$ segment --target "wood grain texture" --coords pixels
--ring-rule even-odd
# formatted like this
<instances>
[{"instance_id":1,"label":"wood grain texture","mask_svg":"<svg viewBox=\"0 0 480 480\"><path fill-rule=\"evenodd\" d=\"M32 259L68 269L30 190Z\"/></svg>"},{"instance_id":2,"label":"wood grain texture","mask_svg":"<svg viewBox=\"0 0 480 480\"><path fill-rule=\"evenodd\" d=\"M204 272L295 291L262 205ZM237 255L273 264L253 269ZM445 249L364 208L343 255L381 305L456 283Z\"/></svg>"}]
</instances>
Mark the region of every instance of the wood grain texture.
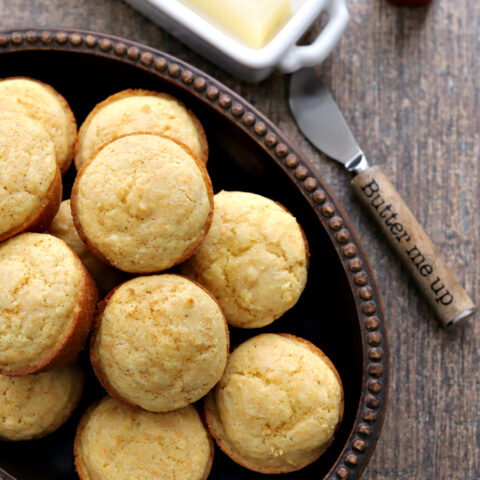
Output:
<instances>
[{"instance_id":1,"label":"wood grain texture","mask_svg":"<svg viewBox=\"0 0 480 480\"><path fill-rule=\"evenodd\" d=\"M370 213L377 223L378 227L395 251L421 292L435 314L438 321L444 328L448 328L467 318L476 311L476 306L466 292L431 240L412 213L389 179L378 165L369 168L355 176L351 183L352 188L363 205Z\"/></svg>"},{"instance_id":2,"label":"wood grain texture","mask_svg":"<svg viewBox=\"0 0 480 480\"><path fill-rule=\"evenodd\" d=\"M480 94L480 2L476 0L433 0L429 7L412 9L396 7L385 0L347 0L351 16L349 29L333 53L320 69L371 163L382 167L473 299L479 302L480 270ZM369 480L396 478L421 479L477 479L480 475L480 315L449 331L441 330L428 306L372 221L354 197L349 185L352 176L312 148L295 126L287 106L288 78L275 74L261 84L254 86L241 83L192 52L119 0L26 0L22 2L0 0L0 28L32 26L58 26L86 28L128 37L164 50L185 60L213 75L243 96L273 120L311 159L349 213L370 258L385 305L391 348L391 385L388 412L382 436L363 478Z\"/></svg>"}]
</instances>

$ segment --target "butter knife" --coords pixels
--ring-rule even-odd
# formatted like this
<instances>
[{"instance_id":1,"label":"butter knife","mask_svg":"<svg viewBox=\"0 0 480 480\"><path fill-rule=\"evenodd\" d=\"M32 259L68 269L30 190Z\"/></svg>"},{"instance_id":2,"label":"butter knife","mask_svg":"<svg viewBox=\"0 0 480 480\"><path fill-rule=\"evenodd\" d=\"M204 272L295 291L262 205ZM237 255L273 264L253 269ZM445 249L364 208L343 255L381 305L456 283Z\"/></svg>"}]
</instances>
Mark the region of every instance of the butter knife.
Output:
<instances>
[{"instance_id":1,"label":"butter knife","mask_svg":"<svg viewBox=\"0 0 480 480\"><path fill-rule=\"evenodd\" d=\"M323 85L314 68L300 70L292 75L290 86L290 108L300 129L310 142L329 157L344 165L346 169L355 175L351 182L351 186L363 205L367 208L413 278L422 293L433 309L441 325L448 328L469 317L476 311L476 307L455 277L453 273L388 178L378 166L370 166L364 154L357 143L344 118L328 89Z\"/></svg>"}]
</instances>

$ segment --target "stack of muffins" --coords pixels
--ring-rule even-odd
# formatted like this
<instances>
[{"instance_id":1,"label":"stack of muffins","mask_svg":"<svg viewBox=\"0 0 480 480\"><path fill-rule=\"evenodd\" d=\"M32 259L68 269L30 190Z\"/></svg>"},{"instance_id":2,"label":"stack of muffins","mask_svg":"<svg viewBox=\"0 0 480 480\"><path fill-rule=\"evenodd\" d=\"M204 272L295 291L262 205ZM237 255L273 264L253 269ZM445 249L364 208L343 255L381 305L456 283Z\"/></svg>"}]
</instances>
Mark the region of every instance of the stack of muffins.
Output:
<instances>
[{"instance_id":1,"label":"stack of muffins","mask_svg":"<svg viewBox=\"0 0 480 480\"><path fill-rule=\"evenodd\" d=\"M229 457L244 467L262 473L289 473L316 461L333 440L343 414L343 388L336 369L322 351L308 341L291 335L264 333L251 338L230 352L228 327L259 328L271 324L296 304L306 284L309 254L306 236L294 217L282 205L254 193L222 191L214 196L207 169L208 145L201 123L180 101L164 93L130 89L111 96L93 108L77 134L75 119L65 99L51 87L30 78L0 79L0 395L0 439L13 441L39 438L54 431L67 420L80 400L85 374L77 359L90 333L90 360L96 376L108 395L87 409L78 427L75 442L75 465L81 480L156 479L207 479L214 455L212 438ZM62 202L62 179L73 158L78 171L70 199ZM200 416L197 402L202 399L204 407Z\"/></svg>"}]
</instances>

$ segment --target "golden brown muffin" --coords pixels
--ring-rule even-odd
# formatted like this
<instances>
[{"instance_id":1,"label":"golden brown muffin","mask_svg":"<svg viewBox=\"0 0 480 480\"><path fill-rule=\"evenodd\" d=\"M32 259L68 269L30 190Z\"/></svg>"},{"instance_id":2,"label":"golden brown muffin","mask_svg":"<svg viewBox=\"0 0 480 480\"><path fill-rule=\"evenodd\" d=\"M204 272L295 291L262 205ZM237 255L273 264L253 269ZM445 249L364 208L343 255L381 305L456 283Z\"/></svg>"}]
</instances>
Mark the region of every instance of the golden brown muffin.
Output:
<instances>
[{"instance_id":1,"label":"golden brown muffin","mask_svg":"<svg viewBox=\"0 0 480 480\"><path fill-rule=\"evenodd\" d=\"M316 460L332 442L343 415L343 391L341 381L335 368L322 351L306 340L289 335L263 334L246 341L232 352L222 379L204 401L207 426L221 449L236 462L249 469L263 473L286 473L300 469Z\"/></svg>"},{"instance_id":2,"label":"golden brown muffin","mask_svg":"<svg viewBox=\"0 0 480 480\"><path fill-rule=\"evenodd\" d=\"M88 116L80 128L78 139L76 146L75 163L78 170L88 161L96 149L102 145L127 134L143 132L166 135L187 146L203 163L207 164L208 154L208 146L204 130L196 116L178 100L168 94L138 89L121 91L109 97L97 105Z\"/></svg>"},{"instance_id":3,"label":"golden brown muffin","mask_svg":"<svg viewBox=\"0 0 480 480\"><path fill-rule=\"evenodd\" d=\"M75 464L80 480L176 480L205 480L210 472L214 451L211 439L194 407L190 406L167 413L153 413L130 407L110 397L106 397L97 404L89 408L80 422L75 439Z\"/></svg>"},{"instance_id":4,"label":"golden brown muffin","mask_svg":"<svg viewBox=\"0 0 480 480\"><path fill-rule=\"evenodd\" d=\"M49 85L33 79L21 77L0 79L0 111L11 111L23 114L39 122L48 133L55 146L56 157L61 173L66 173L72 161L77 132L77 128L75 118L66 100L54 89Z\"/></svg>"},{"instance_id":5,"label":"golden brown muffin","mask_svg":"<svg viewBox=\"0 0 480 480\"><path fill-rule=\"evenodd\" d=\"M283 207L270 199L251 193L222 191L214 196L214 215L213 222L207 237L195 254L181 266L181 272L204 286L215 296L223 310L229 324L236 327L249 328L262 327L271 323L292 307L298 300L306 284L308 260L308 245L302 230L294 217Z\"/></svg>"},{"instance_id":6,"label":"golden brown muffin","mask_svg":"<svg viewBox=\"0 0 480 480\"><path fill-rule=\"evenodd\" d=\"M80 398L84 382L84 373L79 364L73 364L46 372L20 377L15 377L0 375L0 432L0 439L14 441L36 439L53 432L66 422L77 405Z\"/></svg>"},{"instance_id":7,"label":"golden brown muffin","mask_svg":"<svg viewBox=\"0 0 480 480\"><path fill-rule=\"evenodd\" d=\"M48 229L48 233L66 242L75 252L93 276L102 294L108 294L113 288L124 280L125 274L101 261L90 252L83 241L81 240L75 227L71 213L70 200L64 200L61 204L59 209Z\"/></svg>"},{"instance_id":8,"label":"golden brown muffin","mask_svg":"<svg viewBox=\"0 0 480 480\"><path fill-rule=\"evenodd\" d=\"M150 273L164 270L185 260L196 250L207 233L212 220L213 210L213 193L211 183L204 165L190 152L180 144L167 137L150 134L132 134L115 140L98 150L92 160L80 170L72 190L71 204L73 217L79 235L96 256L121 270L133 273Z\"/></svg>"},{"instance_id":9,"label":"golden brown muffin","mask_svg":"<svg viewBox=\"0 0 480 480\"><path fill-rule=\"evenodd\" d=\"M77 256L62 240L47 234L24 233L0 244L0 374L18 376L26 375L64 365L72 361L83 347L90 328L98 296L96 286L91 276Z\"/></svg>"},{"instance_id":10,"label":"golden brown muffin","mask_svg":"<svg viewBox=\"0 0 480 480\"><path fill-rule=\"evenodd\" d=\"M149 411L164 412L183 407L201 398L220 380L226 365L229 346L229 336L223 313L214 298L199 285L179 275L165 274L153 276L138 277L119 286L100 304L91 345L91 360L97 377L111 395L132 406L139 406Z\"/></svg>"},{"instance_id":11,"label":"golden brown muffin","mask_svg":"<svg viewBox=\"0 0 480 480\"><path fill-rule=\"evenodd\" d=\"M61 176L56 162L54 145L45 129L37 122L19 113L0 111L0 242L26 230L44 230L55 216L61 202L62 190Z\"/></svg>"}]
</instances>

